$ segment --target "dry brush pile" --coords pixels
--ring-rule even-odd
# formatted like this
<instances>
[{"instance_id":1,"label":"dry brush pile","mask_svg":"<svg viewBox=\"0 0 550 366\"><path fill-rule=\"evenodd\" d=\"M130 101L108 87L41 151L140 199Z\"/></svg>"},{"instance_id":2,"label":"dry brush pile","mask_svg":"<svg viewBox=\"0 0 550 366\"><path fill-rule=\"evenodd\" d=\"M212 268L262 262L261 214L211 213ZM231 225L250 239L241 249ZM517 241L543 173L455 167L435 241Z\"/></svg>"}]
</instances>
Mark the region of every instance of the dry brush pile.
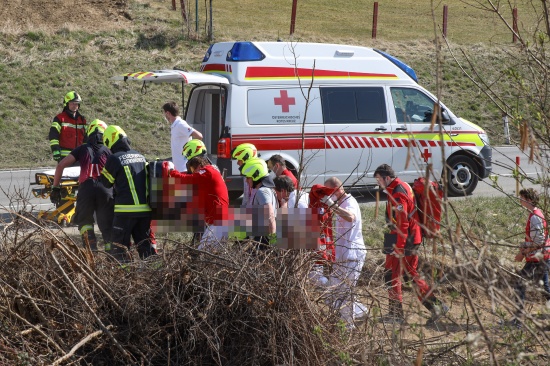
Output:
<instances>
[{"instance_id":1,"label":"dry brush pile","mask_svg":"<svg viewBox=\"0 0 550 366\"><path fill-rule=\"evenodd\" d=\"M350 364L373 365L427 364L432 365L503 364L526 360L533 364L548 364L549 321L535 313L527 317L523 329L495 325L499 319L506 319L515 309L511 288L516 276L481 244L471 240L435 259L423 253L424 272L433 274L436 291L451 307L451 314L436 327L424 326L427 312L420 306L413 290L405 293L406 324L386 324L382 317L387 311L387 297L381 274L381 261L370 254L356 294L370 308L371 317L352 332L346 331L337 314L325 305L323 292L311 286L307 280L313 259L306 253L274 251L258 253L245 246L230 246L226 251L216 254L203 253L186 243L164 243L166 249L158 257L121 266L103 252L92 253L84 250L61 230L30 217L18 216L11 223L3 225L0 254L0 364L19 365L333 365ZM540 295L531 290L530 296L540 300Z\"/></svg>"}]
</instances>

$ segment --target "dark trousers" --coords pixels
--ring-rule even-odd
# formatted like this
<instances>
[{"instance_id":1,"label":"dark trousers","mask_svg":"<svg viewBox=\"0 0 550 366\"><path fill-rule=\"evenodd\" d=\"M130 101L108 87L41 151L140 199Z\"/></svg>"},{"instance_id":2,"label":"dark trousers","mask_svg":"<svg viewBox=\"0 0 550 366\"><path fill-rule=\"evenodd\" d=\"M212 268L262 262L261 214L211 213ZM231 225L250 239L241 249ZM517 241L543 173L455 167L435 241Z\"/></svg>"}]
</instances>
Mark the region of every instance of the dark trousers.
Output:
<instances>
[{"instance_id":1,"label":"dark trousers","mask_svg":"<svg viewBox=\"0 0 550 366\"><path fill-rule=\"evenodd\" d=\"M141 259L144 259L153 254L153 249L151 245L151 216L140 217L126 216L118 214L115 214L113 223L112 240L113 244L111 254L120 260L125 251L124 248L131 249L131 238L137 247L138 253Z\"/></svg>"},{"instance_id":2,"label":"dark trousers","mask_svg":"<svg viewBox=\"0 0 550 366\"><path fill-rule=\"evenodd\" d=\"M75 211L75 215L73 220L78 226L79 231L84 235L83 231L88 231L88 236L95 238L93 233L94 217L94 213L96 214L97 224L102 234L104 242L107 243L111 241L112 229L114 213L114 204L112 190L105 187L98 180L88 179L79 185Z\"/></svg>"},{"instance_id":3,"label":"dark trousers","mask_svg":"<svg viewBox=\"0 0 550 366\"><path fill-rule=\"evenodd\" d=\"M517 296L519 300L519 306L522 310L525 298L526 289L527 285L525 280L537 282L542 281L545 290L544 295L547 300L550 300L550 287L548 281L548 273L550 265L550 260L544 260L546 261L534 262L526 262L523 268L518 272L522 279L518 279L515 290Z\"/></svg>"}]
</instances>

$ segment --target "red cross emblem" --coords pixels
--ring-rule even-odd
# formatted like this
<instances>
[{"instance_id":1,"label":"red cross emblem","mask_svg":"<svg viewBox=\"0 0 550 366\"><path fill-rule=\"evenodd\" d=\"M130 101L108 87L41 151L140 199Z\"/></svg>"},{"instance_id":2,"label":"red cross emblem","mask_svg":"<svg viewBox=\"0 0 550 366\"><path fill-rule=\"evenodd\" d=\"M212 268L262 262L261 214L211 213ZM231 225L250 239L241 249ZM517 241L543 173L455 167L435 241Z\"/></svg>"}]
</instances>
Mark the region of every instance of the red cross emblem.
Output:
<instances>
[{"instance_id":1,"label":"red cross emblem","mask_svg":"<svg viewBox=\"0 0 550 366\"><path fill-rule=\"evenodd\" d=\"M433 156L432 155L429 151L428 149L424 149L424 151L421 155L426 163L428 163L429 158Z\"/></svg>"},{"instance_id":2,"label":"red cross emblem","mask_svg":"<svg viewBox=\"0 0 550 366\"><path fill-rule=\"evenodd\" d=\"M281 90L280 93L280 97L275 97L274 100L274 104L276 105L280 105L282 108L282 112L289 112L289 106L291 105L295 105L295 98L293 97L288 97L288 94L286 90Z\"/></svg>"}]
</instances>

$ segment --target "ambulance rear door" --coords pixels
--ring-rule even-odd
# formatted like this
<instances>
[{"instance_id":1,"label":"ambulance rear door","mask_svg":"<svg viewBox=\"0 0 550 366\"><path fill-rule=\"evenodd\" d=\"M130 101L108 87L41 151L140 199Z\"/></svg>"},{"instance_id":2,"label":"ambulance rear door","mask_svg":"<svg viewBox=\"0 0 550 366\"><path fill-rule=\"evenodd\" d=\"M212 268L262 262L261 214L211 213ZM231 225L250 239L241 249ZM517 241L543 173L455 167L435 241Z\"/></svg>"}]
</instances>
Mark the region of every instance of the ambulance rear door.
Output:
<instances>
[{"instance_id":1,"label":"ambulance rear door","mask_svg":"<svg viewBox=\"0 0 550 366\"><path fill-rule=\"evenodd\" d=\"M347 186L354 185L376 185L372 172L382 163L392 164L392 152L393 148L391 140L392 131L388 113L387 102L384 87L380 85L354 86L326 86L320 88L324 124L327 144L326 157L326 176L336 176Z\"/></svg>"}]
</instances>

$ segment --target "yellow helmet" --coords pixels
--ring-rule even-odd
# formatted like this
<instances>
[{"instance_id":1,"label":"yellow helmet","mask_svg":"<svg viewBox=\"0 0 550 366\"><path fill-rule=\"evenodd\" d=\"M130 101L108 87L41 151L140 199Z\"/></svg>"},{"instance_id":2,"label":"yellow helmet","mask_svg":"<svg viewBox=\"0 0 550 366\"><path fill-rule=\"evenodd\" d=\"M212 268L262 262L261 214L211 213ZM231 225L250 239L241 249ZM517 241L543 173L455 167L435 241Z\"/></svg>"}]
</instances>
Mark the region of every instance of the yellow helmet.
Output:
<instances>
[{"instance_id":1,"label":"yellow helmet","mask_svg":"<svg viewBox=\"0 0 550 366\"><path fill-rule=\"evenodd\" d=\"M197 156L206 154L207 150L205 145L203 141L198 139L193 139L189 141L183 146L182 155L183 155L188 159L190 159Z\"/></svg>"},{"instance_id":2,"label":"yellow helmet","mask_svg":"<svg viewBox=\"0 0 550 366\"><path fill-rule=\"evenodd\" d=\"M87 136L89 136L93 133L97 131L98 133L103 134L107 128L108 127L106 123L98 119L94 119L90 124L87 129Z\"/></svg>"},{"instance_id":3,"label":"yellow helmet","mask_svg":"<svg viewBox=\"0 0 550 366\"><path fill-rule=\"evenodd\" d=\"M126 133L124 131L121 127L113 125L109 125L105 130L103 136L103 142L106 147L110 149L111 149L114 144L122 138L127 137Z\"/></svg>"},{"instance_id":4,"label":"yellow helmet","mask_svg":"<svg viewBox=\"0 0 550 366\"><path fill-rule=\"evenodd\" d=\"M257 181L265 176L269 175L269 173L266 162L260 158L250 158L243 165L241 170L241 174L249 178L252 178L253 181Z\"/></svg>"},{"instance_id":5,"label":"yellow helmet","mask_svg":"<svg viewBox=\"0 0 550 366\"><path fill-rule=\"evenodd\" d=\"M81 96L80 98L79 94L74 91L71 91L67 93L64 98L64 106L67 106L69 102L73 102L80 103L82 102Z\"/></svg>"},{"instance_id":6,"label":"yellow helmet","mask_svg":"<svg viewBox=\"0 0 550 366\"><path fill-rule=\"evenodd\" d=\"M244 143L239 145L233 150L232 157L233 159L240 160L244 162L246 162L248 159L253 158L258 156L256 147L253 144L249 143Z\"/></svg>"}]
</instances>

